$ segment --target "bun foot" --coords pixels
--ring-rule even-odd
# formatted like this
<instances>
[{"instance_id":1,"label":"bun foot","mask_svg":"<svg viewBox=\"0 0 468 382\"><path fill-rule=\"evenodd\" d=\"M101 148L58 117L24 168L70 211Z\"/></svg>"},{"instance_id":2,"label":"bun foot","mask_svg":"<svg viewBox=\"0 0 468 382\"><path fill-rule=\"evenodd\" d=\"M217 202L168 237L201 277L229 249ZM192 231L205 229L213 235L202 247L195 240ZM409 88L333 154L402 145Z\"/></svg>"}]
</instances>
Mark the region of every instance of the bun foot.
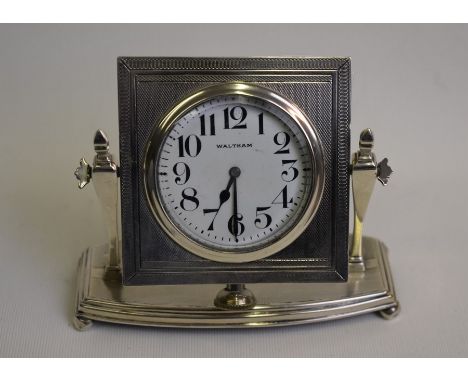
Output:
<instances>
[{"instance_id":1,"label":"bun foot","mask_svg":"<svg viewBox=\"0 0 468 382\"><path fill-rule=\"evenodd\" d=\"M400 312L400 305L397 301L397 304L389 308L379 311L379 313L384 319L389 320L395 318Z\"/></svg>"}]
</instances>

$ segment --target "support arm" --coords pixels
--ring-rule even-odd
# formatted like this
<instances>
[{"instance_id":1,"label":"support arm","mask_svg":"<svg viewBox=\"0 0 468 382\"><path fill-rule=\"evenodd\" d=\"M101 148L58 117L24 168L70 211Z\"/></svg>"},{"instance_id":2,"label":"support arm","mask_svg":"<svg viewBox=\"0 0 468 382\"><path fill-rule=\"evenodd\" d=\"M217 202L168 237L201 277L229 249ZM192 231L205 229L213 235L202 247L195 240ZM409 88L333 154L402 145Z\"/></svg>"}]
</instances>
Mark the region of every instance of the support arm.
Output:
<instances>
[{"instance_id":1,"label":"support arm","mask_svg":"<svg viewBox=\"0 0 468 382\"><path fill-rule=\"evenodd\" d=\"M393 170L388 166L388 161L386 157L378 164L375 155L372 151L374 143L374 137L371 129L366 129L361 132L359 144L359 149L354 155L352 161L352 184L354 207L354 228L352 241L349 256L349 264L364 271L364 264L362 252L362 232L363 222L374 187L376 178L385 186Z\"/></svg>"},{"instance_id":2,"label":"support arm","mask_svg":"<svg viewBox=\"0 0 468 382\"><path fill-rule=\"evenodd\" d=\"M75 170L75 175L79 182L78 186L81 190L89 183L92 177L96 193L101 204L108 233L109 245L109 262L106 269L110 273L120 272L121 264L118 235L118 178L118 167L114 161L112 154L109 153L109 141L106 135L102 130L98 130L95 135L94 140L94 148L96 153L93 163L93 167L89 165L84 158L81 159L80 166Z\"/></svg>"}]
</instances>

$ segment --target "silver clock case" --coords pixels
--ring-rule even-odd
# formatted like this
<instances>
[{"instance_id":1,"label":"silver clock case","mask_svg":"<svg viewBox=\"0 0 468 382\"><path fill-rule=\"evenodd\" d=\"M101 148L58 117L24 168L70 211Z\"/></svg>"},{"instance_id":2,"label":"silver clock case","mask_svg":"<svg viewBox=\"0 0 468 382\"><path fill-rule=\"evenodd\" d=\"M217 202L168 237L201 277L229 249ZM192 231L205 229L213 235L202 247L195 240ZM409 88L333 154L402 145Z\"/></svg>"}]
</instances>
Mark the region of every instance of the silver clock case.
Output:
<instances>
[{"instance_id":1,"label":"silver clock case","mask_svg":"<svg viewBox=\"0 0 468 382\"><path fill-rule=\"evenodd\" d=\"M346 281L348 272L349 182L350 62L348 58L274 57L258 58L241 58L123 57L118 60L119 94L120 164L123 281L125 285L219 283L314 282ZM143 169L147 146L154 128L178 104L191 95L208 87L228 83L242 83L265 88L280 95L298 107L314 125L323 150L324 186L322 197L314 217L306 229L290 245L266 258L243 263L216 262L194 254L172 239L155 219L146 195Z\"/></svg>"}]
</instances>

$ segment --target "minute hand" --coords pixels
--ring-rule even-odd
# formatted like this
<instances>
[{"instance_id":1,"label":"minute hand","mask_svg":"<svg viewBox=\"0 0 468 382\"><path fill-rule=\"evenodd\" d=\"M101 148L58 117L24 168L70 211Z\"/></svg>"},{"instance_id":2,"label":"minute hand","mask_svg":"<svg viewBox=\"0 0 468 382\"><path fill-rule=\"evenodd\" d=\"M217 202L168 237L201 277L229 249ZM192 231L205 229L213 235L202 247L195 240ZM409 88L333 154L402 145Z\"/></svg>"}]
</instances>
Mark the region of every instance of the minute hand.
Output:
<instances>
[{"instance_id":1,"label":"minute hand","mask_svg":"<svg viewBox=\"0 0 468 382\"><path fill-rule=\"evenodd\" d=\"M232 231L235 237L236 243L238 240L237 238L239 234L237 221L238 217L238 208L237 187L237 177L234 181L233 188L233 208Z\"/></svg>"}]
</instances>

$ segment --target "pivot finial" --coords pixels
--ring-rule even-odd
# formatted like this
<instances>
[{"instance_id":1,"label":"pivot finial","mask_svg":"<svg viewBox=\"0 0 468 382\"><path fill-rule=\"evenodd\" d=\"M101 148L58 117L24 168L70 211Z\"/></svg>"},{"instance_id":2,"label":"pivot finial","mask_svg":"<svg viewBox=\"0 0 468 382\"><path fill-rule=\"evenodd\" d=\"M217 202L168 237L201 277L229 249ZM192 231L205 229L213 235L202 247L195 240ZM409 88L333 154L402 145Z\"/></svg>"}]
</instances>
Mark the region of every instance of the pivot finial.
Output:
<instances>
[{"instance_id":1,"label":"pivot finial","mask_svg":"<svg viewBox=\"0 0 468 382\"><path fill-rule=\"evenodd\" d=\"M388 160L389 159L385 158L377 164L377 178L383 186L387 186L390 177L393 172L392 168L388 165Z\"/></svg>"},{"instance_id":2,"label":"pivot finial","mask_svg":"<svg viewBox=\"0 0 468 382\"><path fill-rule=\"evenodd\" d=\"M109 151L109 140L106 134L101 130L97 130L94 137L94 148L97 154L107 154Z\"/></svg>"},{"instance_id":3,"label":"pivot finial","mask_svg":"<svg viewBox=\"0 0 468 382\"><path fill-rule=\"evenodd\" d=\"M367 128L362 131L360 135L359 146L359 151L364 154L369 154L373 148L374 144L374 137L373 133L371 129Z\"/></svg>"},{"instance_id":4,"label":"pivot finial","mask_svg":"<svg viewBox=\"0 0 468 382\"><path fill-rule=\"evenodd\" d=\"M78 181L78 185L79 189L83 189L90 181L92 176L92 167L86 162L85 158L81 158L79 167L75 170L74 174L76 178Z\"/></svg>"}]
</instances>

